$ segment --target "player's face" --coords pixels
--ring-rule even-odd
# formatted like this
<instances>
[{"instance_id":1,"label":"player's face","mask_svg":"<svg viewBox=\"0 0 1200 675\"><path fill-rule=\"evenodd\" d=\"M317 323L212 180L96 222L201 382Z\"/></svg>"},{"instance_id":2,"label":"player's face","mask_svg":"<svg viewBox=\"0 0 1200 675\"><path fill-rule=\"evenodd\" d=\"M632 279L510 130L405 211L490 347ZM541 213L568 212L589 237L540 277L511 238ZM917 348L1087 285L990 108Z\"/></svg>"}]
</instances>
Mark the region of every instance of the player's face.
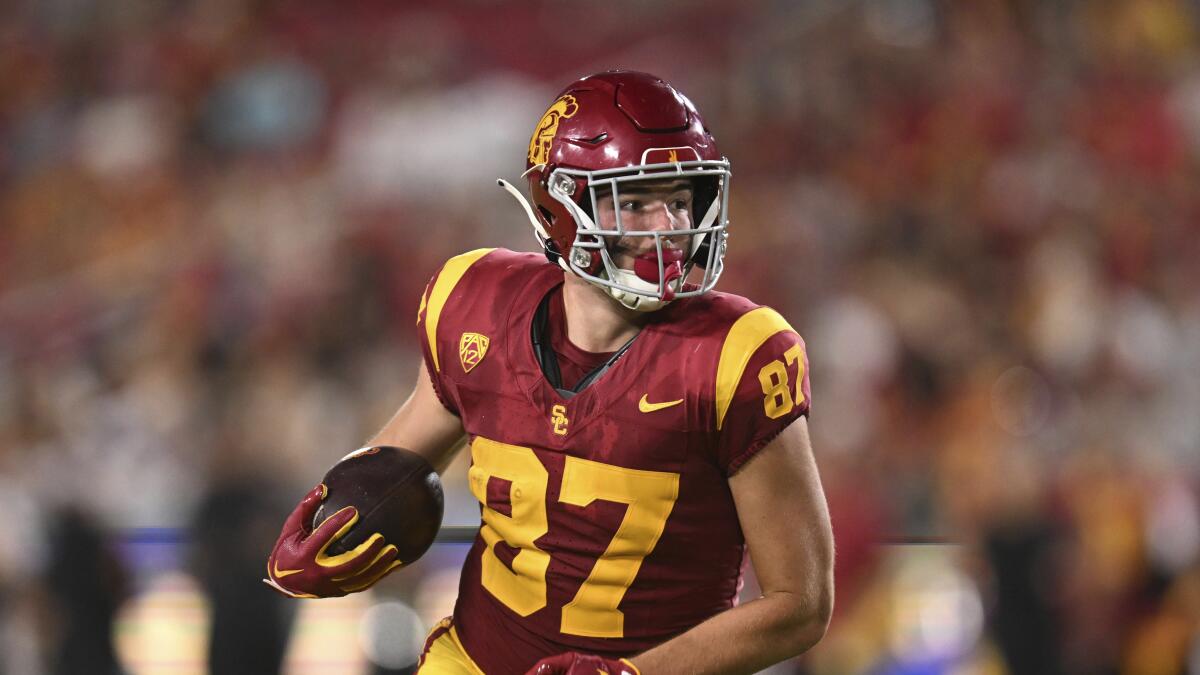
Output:
<instances>
[{"instance_id":1,"label":"player's face","mask_svg":"<svg viewBox=\"0 0 1200 675\"><path fill-rule=\"evenodd\" d=\"M599 213L598 224L603 230L617 230L617 210L619 209L621 230L627 232L667 232L692 229L693 188L690 181L685 179L666 179L662 180L618 187L619 203L614 204L611 191L598 194L597 207ZM620 238L610 250L614 262L622 268L631 269L635 257L656 250L655 237L632 234ZM691 234L663 238L663 248L687 249Z\"/></svg>"}]
</instances>

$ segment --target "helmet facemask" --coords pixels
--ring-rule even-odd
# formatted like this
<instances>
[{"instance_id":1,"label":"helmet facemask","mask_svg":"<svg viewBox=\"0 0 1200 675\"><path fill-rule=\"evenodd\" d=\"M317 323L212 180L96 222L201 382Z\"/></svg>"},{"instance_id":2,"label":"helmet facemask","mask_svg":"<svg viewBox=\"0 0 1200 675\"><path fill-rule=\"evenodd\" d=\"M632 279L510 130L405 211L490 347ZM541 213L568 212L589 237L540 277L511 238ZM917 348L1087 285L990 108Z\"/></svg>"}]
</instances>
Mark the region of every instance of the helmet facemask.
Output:
<instances>
[{"instance_id":1,"label":"helmet facemask","mask_svg":"<svg viewBox=\"0 0 1200 675\"><path fill-rule=\"evenodd\" d=\"M676 298L699 295L714 288L723 270L728 208L729 163L725 160L698 160L644 165L627 168L587 171L560 167L551 172L546 181L549 196L563 206L576 223L576 233L569 251L561 252L560 265L581 278L602 288L625 307L639 311L655 311ZM640 185L657 184L680 178L690 180L693 194L690 227L683 229L648 231L632 229L621 214L622 191L631 191ZM611 194L613 212L612 227L604 230L598 223L604 219L594 217ZM631 248L636 252L631 269L618 265L613 257ZM704 271L697 285L687 287L684 282L696 267ZM579 185L586 190L576 201Z\"/></svg>"}]
</instances>

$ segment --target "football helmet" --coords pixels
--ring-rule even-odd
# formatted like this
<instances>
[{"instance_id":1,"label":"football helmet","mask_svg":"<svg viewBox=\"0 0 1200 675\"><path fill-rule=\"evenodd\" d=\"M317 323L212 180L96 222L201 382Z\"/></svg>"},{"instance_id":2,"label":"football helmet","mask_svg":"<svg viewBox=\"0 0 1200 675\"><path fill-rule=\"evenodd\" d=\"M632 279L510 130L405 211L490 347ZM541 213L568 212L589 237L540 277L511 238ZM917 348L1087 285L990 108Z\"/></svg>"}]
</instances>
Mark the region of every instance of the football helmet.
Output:
<instances>
[{"instance_id":1,"label":"football helmet","mask_svg":"<svg viewBox=\"0 0 1200 675\"><path fill-rule=\"evenodd\" d=\"M600 287L625 306L640 311L655 311L674 299L702 294L714 287L722 272L728 222L729 161L721 156L714 139L693 103L664 80L646 73L614 70L585 77L565 87L540 119L530 140L524 177L528 180L532 206L517 189L503 179L497 182L521 202L550 261ZM642 231L622 223L621 193L686 178L692 189L691 219L686 229ZM654 246L640 245L632 269L623 269L613 261L619 242L652 237ZM611 196L613 219L596 217L603 199ZM698 284L683 283L695 266L704 270ZM599 225L608 219L615 225L605 229Z\"/></svg>"}]
</instances>

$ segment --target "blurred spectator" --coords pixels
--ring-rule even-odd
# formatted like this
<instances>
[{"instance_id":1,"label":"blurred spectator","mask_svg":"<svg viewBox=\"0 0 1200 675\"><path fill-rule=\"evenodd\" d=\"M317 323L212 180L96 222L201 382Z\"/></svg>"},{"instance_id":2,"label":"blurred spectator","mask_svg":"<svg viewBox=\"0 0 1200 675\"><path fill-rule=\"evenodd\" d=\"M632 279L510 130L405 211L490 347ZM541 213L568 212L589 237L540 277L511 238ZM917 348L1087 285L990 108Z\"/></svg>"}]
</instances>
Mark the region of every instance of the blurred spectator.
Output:
<instances>
[{"instance_id":1,"label":"blurred spectator","mask_svg":"<svg viewBox=\"0 0 1200 675\"><path fill-rule=\"evenodd\" d=\"M208 597L211 608L211 626L208 647L208 672L212 675L273 675L281 672L295 605L263 584L264 564L286 509L274 508L269 496L276 492L269 477L238 472L227 472L218 475L200 503L191 529L194 571Z\"/></svg>"},{"instance_id":2,"label":"blurred spectator","mask_svg":"<svg viewBox=\"0 0 1200 675\"><path fill-rule=\"evenodd\" d=\"M123 565L112 550L108 533L98 526L91 517L75 509L67 509L56 514L51 524L49 552L45 580L49 593L48 621L51 638L46 645L50 660L48 672L58 675L120 675L124 672L118 664L113 640L115 616L129 589Z\"/></svg>"}]
</instances>

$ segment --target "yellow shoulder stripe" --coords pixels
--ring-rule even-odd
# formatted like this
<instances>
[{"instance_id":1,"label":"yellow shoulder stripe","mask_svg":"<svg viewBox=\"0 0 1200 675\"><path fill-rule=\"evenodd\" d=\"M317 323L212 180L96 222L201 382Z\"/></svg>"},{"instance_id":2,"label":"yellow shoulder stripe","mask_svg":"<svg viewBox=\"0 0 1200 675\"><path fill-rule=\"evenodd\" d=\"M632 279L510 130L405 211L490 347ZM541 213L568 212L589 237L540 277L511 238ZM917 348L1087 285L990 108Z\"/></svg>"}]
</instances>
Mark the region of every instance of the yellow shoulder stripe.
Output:
<instances>
[{"instance_id":1,"label":"yellow shoulder stripe","mask_svg":"<svg viewBox=\"0 0 1200 675\"><path fill-rule=\"evenodd\" d=\"M773 309L766 307L760 307L745 314L738 318L731 327L723 345L719 359L716 380L716 395L717 429L720 430L748 362L759 347L776 334L783 331L794 331L785 319Z\"/></svg>"},{"instance_id":2,"label":"yellow shoulder stripe","mask_svg":"<svg viewBox=\"0 0 1200 675\"><path fill-rule=\"evenodd\" d=\"M437 342L437 331L440 315L451 293L466 271L478 260L495 249L491 248L481 248L454 257L447 261L428 293L428 299L423 301L426 311L425 322L426 336L436 371L440 372Z\"/></svg>"},{"instance_id":3,"label":"yellow shoulder stripe","mask_svg":"<svg viewBox=\"0 0 1200 675\"><path fill-rule=\"evenodd\" d=\"M431 282L424 290L422 294L418 309L416 323L419 324L426 307L431 284Z\"/></svg>"}]
</instances>

